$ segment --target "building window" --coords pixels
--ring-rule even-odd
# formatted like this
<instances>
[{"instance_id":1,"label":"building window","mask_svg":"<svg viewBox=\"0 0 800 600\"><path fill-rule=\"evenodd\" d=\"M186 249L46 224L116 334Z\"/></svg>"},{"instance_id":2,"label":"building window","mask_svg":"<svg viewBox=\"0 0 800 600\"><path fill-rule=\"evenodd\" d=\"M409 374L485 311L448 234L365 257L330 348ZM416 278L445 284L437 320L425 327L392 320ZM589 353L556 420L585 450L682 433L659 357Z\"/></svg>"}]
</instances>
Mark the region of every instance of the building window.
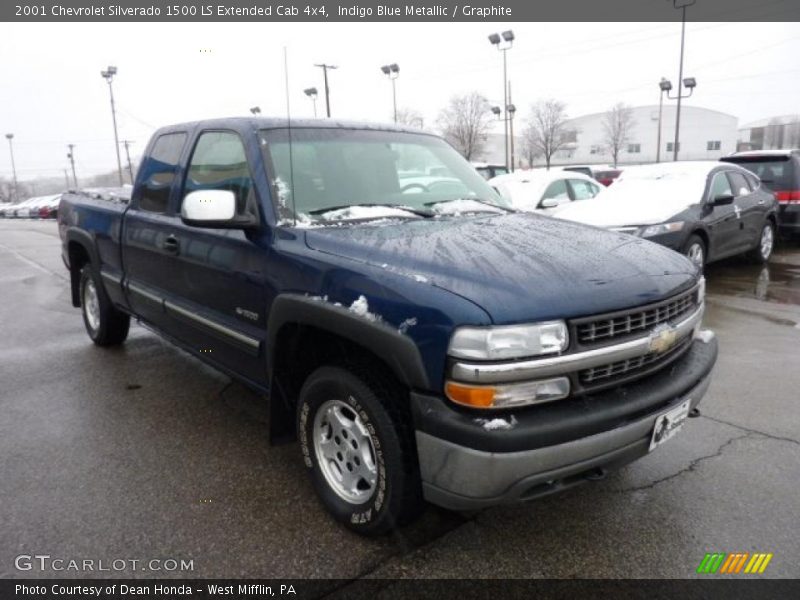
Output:
<instances>
[{"instance_id":1,"label":"building window","mask_svg":"<svg viewBox=\"0 0 800 600\"><path fill-rule=\"evenodd\" d=\"M707 144L707 150L710 151L720 150L721 146L721 142L719 141L708 141Z\"/></svg>"},{"instance_id":2,"label":"building window","mask_svg":"<svg viewBox=\"0 0 800 600\"><path fill-rule=\"evenodd\" d=\"M669 152L673 152L674 150L674 143L672 142L668 142L666 145L666 151ZM678 145L678 151L680 151L680 142Z\"/></svg>"},{"instance_id":3,"label":"building window","mask_svg":"<svg viewBox=\"0 0 800 600\"><path fill-rule=\"evenodd\" d=\"M630 153L641 153L641 144L628 144L627 152Z\"/></svg>"},{"instance_id":4,"label":"building window","mask_svg":"<svg viewBox=\"0 0 800 600\"><path fill-rule=\"evenodd\" d=\"M592 145L590 148L590 154L602 154L603 148L602 150L602 146L598 145Z\"/></svg>"}]
</instances>

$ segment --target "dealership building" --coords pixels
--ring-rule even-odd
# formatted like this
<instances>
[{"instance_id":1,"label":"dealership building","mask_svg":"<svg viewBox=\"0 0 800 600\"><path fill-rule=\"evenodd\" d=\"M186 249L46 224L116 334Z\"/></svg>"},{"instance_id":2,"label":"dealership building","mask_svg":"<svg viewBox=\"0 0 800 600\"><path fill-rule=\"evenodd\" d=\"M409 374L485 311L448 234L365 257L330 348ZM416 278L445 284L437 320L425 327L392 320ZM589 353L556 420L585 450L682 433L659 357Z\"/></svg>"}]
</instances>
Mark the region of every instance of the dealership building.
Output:
<instances>
[{"instance_id":1,"label":"dealership building","mask_svg":"<svg viewBox=\"0 0 800 600\"><path fill-rule=\"evenodd\" d=\"M684 105L681 111L679 160L715 160L737 150L738 121L736 116L709 109ZM659 105L632 107L632 124L629 136L620 153L618 159L620 165L628 165L672 160L677 106L673 102L664 103L661 124L660 158L658 153ZM607 112L584 115L567 121L568 143L551 158L554 165L578 164L609 164L613 162L604 130ZM504 164L503 135L495 133L488 136L486 147L477 161ZM525 126L521 118L515 121L515 162L520 167L527 167L528 163L521 134ZM540 156L535 159L534 166L544 165L544 159Z\"/></svg>"}]
</instances>

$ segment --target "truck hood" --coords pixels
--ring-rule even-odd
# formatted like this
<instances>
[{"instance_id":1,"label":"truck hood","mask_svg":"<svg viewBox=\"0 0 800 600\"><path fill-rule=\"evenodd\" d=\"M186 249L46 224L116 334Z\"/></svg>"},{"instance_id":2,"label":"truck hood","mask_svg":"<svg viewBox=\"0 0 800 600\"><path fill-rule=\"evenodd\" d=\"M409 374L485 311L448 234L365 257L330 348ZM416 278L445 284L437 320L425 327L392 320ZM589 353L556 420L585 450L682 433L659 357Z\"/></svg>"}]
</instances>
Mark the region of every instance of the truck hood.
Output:
<instances>
[{"instance_id":1,"label":"truck hood","mask_svg":"<svg viewBox=\"0 0 800 600\"><path fill-rule=\"evenodd\" d=\"M314 250L366 264L408 277L422 285L433 285L464 297L483 308L497 324L577 317L631 307L663 299L689 285L696 276L696 269L686 258L664 247L635 237L533 214L516 213L507 215L414 220L379 226L366 224L306 230L306 244Z\"/></svg>"}]
</instances>

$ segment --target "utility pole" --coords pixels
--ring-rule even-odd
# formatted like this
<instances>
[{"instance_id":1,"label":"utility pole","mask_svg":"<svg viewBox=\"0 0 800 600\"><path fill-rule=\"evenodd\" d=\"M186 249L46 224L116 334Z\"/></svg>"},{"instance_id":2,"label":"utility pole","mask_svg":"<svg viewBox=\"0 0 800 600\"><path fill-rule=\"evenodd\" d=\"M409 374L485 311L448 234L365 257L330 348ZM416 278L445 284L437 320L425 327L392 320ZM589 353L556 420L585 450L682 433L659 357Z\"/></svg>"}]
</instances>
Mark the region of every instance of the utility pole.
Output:
<instances>
[{"instance_id":1,"label":"utility pole","mask_svg":"<svg viewBox=\"0 0 800 600\"><path fill-rule=\"evenodd\" d=\"M66 188L64 189L69 190L69 183L68 170L64 168L65 184Z\"/></svg>"},{"instance_id":2,"label":"utility pole","mask_svg":"<svg viewBox=\"0 0 800 600\"><path fill-rule=\"evenodd\" d=\"M685 36L686 12L687 7L694 5L697 0L673 0L673 5L675 9L680 9L682 13L681 43L680 52L679 72L677 102L676 124L674 145L673 150L673 160L677 162L679 151L680 122L681 114L681 100L689 96L684 96L682 92L682 87L684 84L683 76L684 58ZM694 85L688 86L690 90L690 96L693 89ZM689 78L693 85L695 80Z\"/></svg>"},{"instance_id":3,"label":"utility pole","mask_svg":"<svg viewBox=\"0 0 800 600\"><path fill-rule=\"evenodd\" d=\"M134 181L134 177L131 160L129 152L129 145L134 142L127 140L123 140L123 142L125 149L130 179L132 185Z\"/></svg>"},{"instance_id":4,"label":"utility pole","mask_svg":"<svg viewBox=\"0 0 800 600\"><path fill-rule=\"evenodd\" d=\"M324 74L324 83L326 106L326 113L328 118L332 117L331 116L329 94L328 74L328 70L334 70L338 68L337 66L323 63L313 65L322 69Z\"/></svg>"},{"instance_id":5,"label":"utility pole","mask_svg":"<svg viewBox=\"0 0 800 600\"><path fill-rule=\"evenodd\" d=\"M69 152L67 155L68 159L70 160L73 178L74 185L77 190L78 186L74 158L74 150L75 144L68 144Z\"/></svg>"},{"instance_id":6,"label":"utility pole","mask_svg":"<svg viewBox=\"0 0 800 600\"><path fill-rule=\"evenodd\" d=\"M12 169L14 186L13 191L13 200L15 203L18 199L18 185L13 149L13 143L14 133L7 133L6 137L8 140L9 144Z\"/></svg>"}]
</instances>

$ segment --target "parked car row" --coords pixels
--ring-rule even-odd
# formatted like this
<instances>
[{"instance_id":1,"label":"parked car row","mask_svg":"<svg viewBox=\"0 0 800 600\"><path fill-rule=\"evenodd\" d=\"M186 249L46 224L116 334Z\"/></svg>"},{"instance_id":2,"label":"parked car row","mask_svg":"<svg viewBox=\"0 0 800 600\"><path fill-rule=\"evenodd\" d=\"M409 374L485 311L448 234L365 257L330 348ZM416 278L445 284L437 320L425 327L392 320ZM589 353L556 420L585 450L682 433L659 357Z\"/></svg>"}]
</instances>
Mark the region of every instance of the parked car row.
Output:
<instances>
[{"instance_id":1,"label":"parked car row","mask_svg":"<svg viewBox=\"0 0 800 600\"><path fill-rule=\"evenodd\" d=\"M581 172L590 167L573 167L545 170L520 171L490 180L490 185L518 210L546 213L552 216L646 238L684 254L699 266L734 255L745 254L757 262L767 262L771 256L778 232L787 237L800 233L800 151L768 151L739 153L726 157L720 162L673 162L627 167L619 175L613 187L605 187Z\"/></svg>"},{"instance_id":2,"label":"parked car row","mask_svg":"<svg viewBox=\"0 0 800 600\"><path fill-rule=\"evenodd\" d=\"M0 217L5 218L32 218L53 219L57 218L58 212L58 208L61 198L61 194L35 197L16 203L0 206Z\"/></svg>"}]
</instances>

